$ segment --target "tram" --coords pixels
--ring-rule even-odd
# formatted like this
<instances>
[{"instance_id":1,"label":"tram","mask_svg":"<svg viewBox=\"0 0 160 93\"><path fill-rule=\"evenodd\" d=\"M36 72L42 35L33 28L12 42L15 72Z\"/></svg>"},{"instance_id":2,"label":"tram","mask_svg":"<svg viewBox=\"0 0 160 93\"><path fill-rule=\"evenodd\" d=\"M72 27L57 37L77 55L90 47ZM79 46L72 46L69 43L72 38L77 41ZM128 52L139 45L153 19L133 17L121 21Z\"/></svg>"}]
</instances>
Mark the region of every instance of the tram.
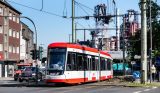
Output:
<instances>
[{"instance_id":1,"label":"tram","mask_svg":"<svg viewBox=\"0 0 160 93\"><path fill-rule=\"evenodd\" d=\"M74 84L78 84L88 82L92 82L96 81L109 79L113 78L112 61L112 57L107 53L102 51L98 51L97 49L77 44L66 43L62 42L59 42L55 43L49 44L48 48L47 61L47 74L45 79L46 81L46 83L59 83Z\"/></svg>"}]
</instances>

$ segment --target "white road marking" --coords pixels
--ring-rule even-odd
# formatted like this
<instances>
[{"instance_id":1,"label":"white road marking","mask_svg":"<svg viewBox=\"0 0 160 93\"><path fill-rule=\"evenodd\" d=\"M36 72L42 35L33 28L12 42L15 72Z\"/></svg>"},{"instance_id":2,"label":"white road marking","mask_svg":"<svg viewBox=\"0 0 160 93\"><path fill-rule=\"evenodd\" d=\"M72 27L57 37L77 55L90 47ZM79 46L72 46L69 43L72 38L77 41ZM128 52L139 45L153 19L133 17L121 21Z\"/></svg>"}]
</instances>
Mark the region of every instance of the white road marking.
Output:
<instances>
[{"instance_id":1,"label":"white road marking","mask_svg":"<svg viewBox=\"0 0 160 93\"><path fill-rule=\"evenodd\" d=\"M141 93L143 91L135 91L137 92L132 92L135 93Z\"/></svg>"},{"instance_id":2,"label":"white road marking","mask_svg":"<svg viewBox=\"0 0 160 93\"><path fill-rule=\"evenodd\" d=\"M156 89L158 87L152 87L152 89Z\"/></svg>"},{"instance_id":3,"label":"white road marking","mask_svg":"<svg viewBox=\"0 0 160 93\"><path fill-rule=\"evenodd\" d=\"M143 91L150 91L152 89L146 89Z\"/></svg>"}]
</instances>

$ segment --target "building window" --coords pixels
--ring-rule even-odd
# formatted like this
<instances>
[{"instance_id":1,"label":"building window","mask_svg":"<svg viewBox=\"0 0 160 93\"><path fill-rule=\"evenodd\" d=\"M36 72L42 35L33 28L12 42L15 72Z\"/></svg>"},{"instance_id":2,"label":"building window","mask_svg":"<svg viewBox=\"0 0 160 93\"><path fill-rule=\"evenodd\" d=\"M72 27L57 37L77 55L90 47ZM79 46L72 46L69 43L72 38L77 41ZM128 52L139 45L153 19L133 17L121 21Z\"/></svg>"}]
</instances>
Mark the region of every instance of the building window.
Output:
<instances>
[{"instance_id":1,"label":"building window","mask_svg":"<svg viewBox=\"0 0 160 93\"><path fill-rule=\"evenodd\" d=\"M8 25L7 24L8 20L7 22L7 17L4 17L4 25Z\"/></svg>"},{"instance_id":2,"label":"building window","mask_svg":"<svg viewBox=\"0 0 160 93\"><path fill-rule=\"evenodd\" d=\"M17 52L16 51L15 47L13 47L13 53Z\"/></svg>"},{"instance_id":3,"label":"building window","mask_svg":"<svg viewBox=\"0 0 160 93\"><path fill-rule=\"evenodd\" d=\"M12 52L12 46L9 46L9 52Z\"/></svg>"},{"instance_id":4,"label":"building window","mask_svg":"<svg viewBox=\"0 0 160 93\"><path fill-rule=\"evenodd\" d=\"M0 33L3 33L3 28L1 24L0 27Z\"/></svg>"},{"instance_id":5,"label":"building window","mask_svg":"<svg viewBox=\"0 0 160 93\"><path fill-rule=\"evenodd\" d=\"M9 19L12 20L12 14L13 13L9 12Z\"/></svg>"},{"instance_id":6,"label":"building window","mask_svg":"<svg viewBox=\"0 0 160 93\"><path fill-rule=\"evenodd\" d=\"M12 29L10 27L9 32L9 36L12 36Z\"/></svg>"},{"instance_id":7,"label":"building window","mask_svg":"<svg viewBox=\"0 0 160 93\"><path fill-rule=\"evenodd\" d=\"M19 38L19 32L17 32L16 35L17 38Z\"/></svg>"},{"instance_id":8,"label":"building window","mask_svg":"<svg viewBox=\"0 0 160 93\"><path fill-rule=\"evenodd\" d=\"M0 44L0 51L3 51L3 46L4 45Z\"/></svg>"},{"instance_id":9,"label":"building window","mask_svg":"<svg viewBox=\"0 0 160 93\"><path fill-rule=\"evenodd\" d=\"M17 17L17 23L19 23L19 17Z\"/></svg>"},{"instance_id":10,"label":"building window","mask_svg":"<svg viewBox=\"0 0 160 93\"><path fill-rule=\"evenodd\" d=\"M19 47L17 47L17 53L19 53Z\"/></svg>"},{"instance_id":11,"label":"building window","mask_svg":"<svg viewBox=\"0 0 160 93\"><path fill-rule=\"evenodd\" d=\"M0 7L0 15L3 15L3 9L4 8Z\"/></svg>"},{"instance_id":12,"label":"building window","mask_svg":"<svg viewBox=\"0 0 160 93\"><path fill-rule=\"evenodd\" d=\"M17 36L16 35L16 31L13 30L13 37Z\"/></svg>"},{"instance_id":13,"label":"building window","mask_svg":"<svg viewBox=\"0 0 160 93\"><path fill-rule=\"evenodd\" d=\"M16 17L14 13L13 16L13 21L16 21Z\"/></svg>"}]
</instances>

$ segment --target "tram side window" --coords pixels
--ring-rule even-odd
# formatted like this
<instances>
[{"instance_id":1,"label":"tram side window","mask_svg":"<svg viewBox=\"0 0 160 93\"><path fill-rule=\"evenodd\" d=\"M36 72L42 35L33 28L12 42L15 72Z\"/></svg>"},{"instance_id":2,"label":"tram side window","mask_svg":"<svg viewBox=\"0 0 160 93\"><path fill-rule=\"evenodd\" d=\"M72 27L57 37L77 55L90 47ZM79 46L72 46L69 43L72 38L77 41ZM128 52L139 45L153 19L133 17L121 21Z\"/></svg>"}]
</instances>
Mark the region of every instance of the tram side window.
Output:
<instances>
[{"instance_id":1,"label":"tram side window","mask_svg":"<svg viewBox=\"0 0 160 93\"><path fill-rule=\"evenodd\" d=\"M111 61L112 60L108 59L107 64L107 70L111 70Z\"/></svg>"},{"instance_id":2,"label":"tram side window","mask_svg":"<svg viewBox=\"0 0 160 93\"><path fill-rule=\"evenodd\" d=\"M92 62L91 58L87 58L87 62L88 70L92 70Z\"/></svg>"},{"instance_id":3,"label":"tram side window","mask_svg":"<svg viewBox=\"0 0 160 93\"><path fill-rule=\"evenodd\" d=\"M99 70L99 59L97 58L96 57L95 62L96 70Z\"/></svg>"},{"instance_id":4,"label":"tram side window","mask_svg":"<svg viewBox=\"0 0 160 93\"><path fill-rule=\"evenodd\" d=\"M69 52L68 54L67 63L66 70L69 71L77 70L76 59L76 54L74 53Z\"/></svg>"},{"instance_id":5,"label":"tram side window","mask_svg":"<svg viewBox=\"0 0 160 93\"><path fill-rule=\"evenodd\" d=\"M86 58L87 60L87 55L84 55L84 70L88 70L88 66L87 62Z\"/></svg>"},{"instance_id":6,"label":"tram side window","mask_svg":"<svg viewBox=\"0 0 160 93\"><path fill-rule=\"evenodd\" d=\"M92 70L96 70L95 63L95 58L96 57L92 56Z\"/></svg>"},{"instance_id":7,"label":"tram side window","mask_svg":"<svg viewBox=\"0 0 160 93\"><path fill-rule=\"evenodd\" d=\"M83 56L81 54L77 54L77 70L81 70L79 71L83 70Z\"/></svg>"},{"instance_id":8,"label":"tram side window","mask_svg":"<svg viewBox=\"0 0 160 93\"><path fill-rule=\"evenodd\" d=\"M106 58L101 58L101 70L105 70L106 69L105 65L106 66L105 62L106 64L105 59Z\"/></svg>"}]
</instances>

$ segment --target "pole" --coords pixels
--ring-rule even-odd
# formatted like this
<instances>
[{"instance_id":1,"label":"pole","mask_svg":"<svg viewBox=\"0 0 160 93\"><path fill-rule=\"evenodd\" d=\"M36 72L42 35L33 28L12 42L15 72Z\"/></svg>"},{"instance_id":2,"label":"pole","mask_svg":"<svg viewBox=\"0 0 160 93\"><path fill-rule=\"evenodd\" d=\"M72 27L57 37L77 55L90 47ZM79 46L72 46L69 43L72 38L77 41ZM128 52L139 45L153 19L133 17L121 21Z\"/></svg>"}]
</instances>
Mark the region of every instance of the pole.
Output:
<instances>
[{"instance_id":1,"label":"pole","mask_svg":"<svg viewBox=\"0 0 160 93\"><path fill-rule=\"evenodd\" d=\"M102 81L101 80L101 65L100 60L101 62L100 57L100 49L98 49L98 54L99 54L98 58L99 68L99 78L98 82Z\"/></svg>"},{"instance_id":2,"label":"pole","mask_svg":"<svg viewBox=\"0 0 160 93\"><path fill-rule=\"evenodd\" d=\"M84 28L84 41L86 41L86 30Z\"/></svg>"},{"instance_id":3,"label":"pole","mask_svg":"<svg viewBox=\"0 0 160 93\"><path fill-rule=\"evenodd\" d=\"M123 42L123 74L125 77L125 15L123 18L123 30L122 34Z\"/></svg>"},{"instance_id":4,"label":"pole","mask_svg":"<svg viewBox=\"0 0 160 93\"><path fill-rule=\"evenodd\" d=\"M152 62L152 22L151 15L152 17L151 12L151 0L150 1L150 5L149 3L150 8L149 12L150 10L149 14L150 13L149 23L150 21L150 61L149 66L150 64L149 68L150 66L150 83L152 83L152 74L151 70Z\"/></svg>"},{"instance_id":5,"label":"pole","mask_svg":"<svg viewBox=\"0 0 160 93\"><path fill-rule=\"evenodd\" d=\"M75 2L76 1L72 0L72 43L75 43L75 36L74 23L75 11Z\"/></svg>"},{"instance_id":6,"label":"pole","mask_svg":"<svg viewBox=\"0 0 160 93\"><path fill-rule=\"evenodd\" d=\"M116 9L116 31L117 43L117 51L121 50L120 49L120 32L119 25L120 21L119 23L119 17L117 15L119 15L119 11L117 7Z\"/></svg>"},{"instance_id":7,"label":"pole","mask_svg":"<svg viewBox=\"0 0 160 93\"><path fill-rule=\"evenodd\" d=\"M24 18L28 20L33 24L35 31L35 46L34 44L35 48L34 47L35 50L33 51L37 50L37 30L34 22L31 18L24 16L19 16L19 18ZM36 54L34 55L36 55L34 59L36 59L35 62L36 60L36 64L37 62L37 53L35 51ZM18 17L16 16L0 16L3 17ZM38 82L35 83L38 84ZM37 76L37 73L36 74ZM37 81L37 80L36 79L36 81Z\"/></svg>"},{"instance_id":8,"label":"pole","mask_svg":"<svg viewBox=\"0 0 160 93\"><path fill-rule=\"evenodd\" d=\"M30 17L21 16L20 18L24 18L29 20L33 25L35 30L35 50L34 51L38 50L37 49L37 32L35 24L32 19L28 18ZM36 68L36 86L38 83L38 70L37 57L37 52L35 52L35 56L34 60L35 58Z\"/></svg>"},{"instance_id":9,"label":"pole","mask_svg":"<svg viewBox=\"0 0 160 93\"><path fill-rule=\"evenodd\" d=\"M77 29L77 23L75 23L75 30L74 28L75 36L74 34L75 38L75 42L73 43L78 43L79 41L77 39L77 32L76 27Z\"/></svg>"},{"instance_id":10,"label":"pole","mask_svg":"<svg viewBox=\"0 0 160 93\"><path fill-rule=\"evenodd\" d=\"M141 0L140 4L141 2L141 31L142 29L141 34L141 83L145 84L145 83L147 80L147 32L146 17L146 0Z\"/></svg>"}]
</instances>

